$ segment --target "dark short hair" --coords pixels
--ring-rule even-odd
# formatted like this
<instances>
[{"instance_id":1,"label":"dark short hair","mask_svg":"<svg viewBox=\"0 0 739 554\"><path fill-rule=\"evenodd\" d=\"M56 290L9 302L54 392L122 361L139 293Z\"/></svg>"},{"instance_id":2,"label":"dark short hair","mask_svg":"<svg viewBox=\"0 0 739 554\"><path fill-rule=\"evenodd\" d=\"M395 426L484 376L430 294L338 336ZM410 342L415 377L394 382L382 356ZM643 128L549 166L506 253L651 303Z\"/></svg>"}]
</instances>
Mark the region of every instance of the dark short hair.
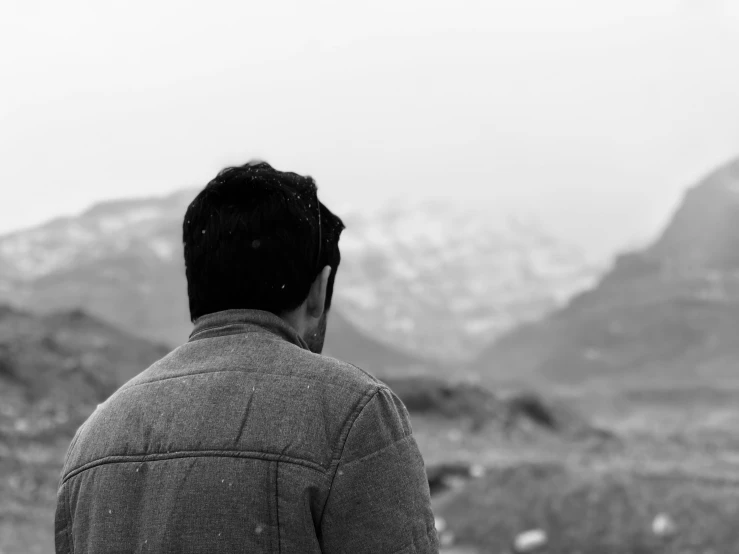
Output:
<instances>
[{"instance_id":1,"label":"dark short hair","mask_svg":"<svg viewBox=\"0 0 739 554\"><path fill-rule=\"evenodd\" d=\"M253 161L242 166L225 168L199 193L187 209L183 223L184 254L191 321L210 313L230 309L259 309L281 315L298 307L307 298L311 284L326 264L332 268L328 283L325 310L330 309L334 282L340 261L339 237L345 227L342 221L317 199L317 186L311 177L276 170L265 162Z\"/></svg>"}]
</instances>

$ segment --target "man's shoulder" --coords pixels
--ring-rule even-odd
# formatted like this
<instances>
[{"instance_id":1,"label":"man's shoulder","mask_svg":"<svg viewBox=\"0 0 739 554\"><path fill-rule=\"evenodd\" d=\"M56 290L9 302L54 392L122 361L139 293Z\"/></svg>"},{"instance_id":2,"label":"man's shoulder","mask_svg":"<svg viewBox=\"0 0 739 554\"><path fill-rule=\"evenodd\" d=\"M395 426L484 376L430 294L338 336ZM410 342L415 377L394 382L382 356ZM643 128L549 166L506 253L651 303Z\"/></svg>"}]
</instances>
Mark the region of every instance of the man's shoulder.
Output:
<instances>
[{"instance_id":1,"label":"man's shoulder","mask_svg":"<svg viewBox=\"0 0 739 554\"><path fill-rule=\"evenodd\" d=\"M368 371L353 364L330 356L316 354L304 351L300 357L303 363L299 364L299 371L305 371L305 375L315 378L332 385L346 389L352 390L361 395L371 394L380 389L389 388L385 384Z\"/></svg>"},{"instance_id":2,"label":"man's shoulder","mask_svg":"<svg viewBox=\"0 0 739 554\"><path fill-rule=\"evenodd\" d=\"M230 372L241 373L245 376L256 373L268 374L276 378L295 378L321 382L328 385L357 393L361 396L389 387L370 372L353 364L327 355L317 354L293 344L267 336L268 340L240 340L235 337L226 337L227 342L216 348L209 344L189 343L171 352L125 384L121 389L142 385L173 377L183 377L197 373L219 373L223 375Z\"/></svg>"},{"instance_id":3,"label":"man's shoulder","mask_svg":"<svg viewBox=\"0 0 739 554\"><path fill-rule=\"evenodd\" d=\"M264 386L269 383L271 388L279 388L286 394L293 389L312 384L324 385L323 389L330 396L340 395L343 401L334 403L334 408L339 411L344 402L355 405L361 404L381 390L392 393L388 386L370 372L351 363L329 356L315 353L299 346L266 334L243 337L224 337L224 342L217 348L209 344L188 344L159 361L127 384L124 388L174 376L183 376L197 372L220 374L217 379L227 379L228 374L238 373L245 382L251 382L254 375L260 375ZM233 394L241 394L234 388Z\"/></svg>"}]
</instances>

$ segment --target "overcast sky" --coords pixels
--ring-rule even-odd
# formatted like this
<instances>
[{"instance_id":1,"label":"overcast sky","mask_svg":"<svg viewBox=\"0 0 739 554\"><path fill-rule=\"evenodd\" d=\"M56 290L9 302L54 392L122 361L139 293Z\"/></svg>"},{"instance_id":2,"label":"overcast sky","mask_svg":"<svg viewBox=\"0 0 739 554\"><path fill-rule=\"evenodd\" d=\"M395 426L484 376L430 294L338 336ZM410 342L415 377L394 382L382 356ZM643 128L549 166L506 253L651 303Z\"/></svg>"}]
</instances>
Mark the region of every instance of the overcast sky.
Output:
<instances>
[{"instance_id":1,"label":"overcast sky","mask_svg":"<svg viewBox=\"0 0 739 554\"><path fill-rule=\"evenodd\" d=\"M396 197L456 197L458 202L536 215L545 228L596 253L610 252L655 234L665 221L686 187L715 166L739 154L739 0L425 0L217 2L4 0L0 9L0 59L3 77L0 89L0 233L26 227L58 215L74 214L99 199L167 193L178 188L203 185L222 167L260 156L279 168L314 175L325 203L375 206Z\"/></svg>"}]
</instances>

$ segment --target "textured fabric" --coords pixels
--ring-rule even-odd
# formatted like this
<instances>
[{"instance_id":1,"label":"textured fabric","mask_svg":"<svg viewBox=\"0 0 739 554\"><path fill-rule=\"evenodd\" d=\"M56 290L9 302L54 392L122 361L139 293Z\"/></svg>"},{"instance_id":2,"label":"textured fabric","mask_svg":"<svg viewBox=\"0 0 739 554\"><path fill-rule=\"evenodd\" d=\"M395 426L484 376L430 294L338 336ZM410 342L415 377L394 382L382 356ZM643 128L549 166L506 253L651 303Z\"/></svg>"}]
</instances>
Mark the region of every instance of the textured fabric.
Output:
<instances>
[{"instance_id":1,"label":"textured fabric","mask_svg":"<svg viewBox=\"0 0 739 554\"><path fill-rule=\"evenodd\" d=\"M424 463L413 437L408 411L396 395L381 382L355 366L310 352L302 339L286 322L271 313L253 310L229 310L199 318L189 341L124 385L96 410L78 430L67 453L58 491L56 530L56 553L100 553L133 552L430 553L439 552Z\"/></svg>"}]
</instances>

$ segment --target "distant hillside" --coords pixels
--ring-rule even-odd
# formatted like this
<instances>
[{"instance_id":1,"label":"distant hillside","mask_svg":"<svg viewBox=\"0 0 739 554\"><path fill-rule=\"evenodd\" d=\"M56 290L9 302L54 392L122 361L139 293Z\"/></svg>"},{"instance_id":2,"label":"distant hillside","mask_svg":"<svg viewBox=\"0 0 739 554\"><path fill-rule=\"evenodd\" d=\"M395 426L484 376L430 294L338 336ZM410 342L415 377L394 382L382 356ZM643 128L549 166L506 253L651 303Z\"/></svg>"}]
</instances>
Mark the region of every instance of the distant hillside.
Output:
<instances>
[{"instance_id":1,"label":"distant hillside","mask_svg":"<svg viewBox=\"0 0 739 554\"><path fill-rule=\"evenodd\" d=\"M167 353L169 348L133 336L79 310L40 315L0 305L0 552L53 553L53 521L58 481L64 456L75 431L100 402L104 401L114 390Z\"/></svg>"},{"instance_id":2,"label":"distant hillside","mask_svg":"<svg viewBox=\"0 0 739 554\"><path fill-rule=\"evenodd\" d=\"M416 356L396 348L360 331L338 311L332 309L328 317L326 340L324 347L324 354L354 364L374 375L392 375L396 373L431 372L435 373L441 370L439 364Z\"/></svg>"},{"instance_id":3,"label":"distant hillside","mask_svg":"<svg viewBox=\"0 0 739 554\"><path fill-rule=\"evenodd\" d=\"M472 357L493 338L523 322L534 320L554 310L574 294L591 285L600 270L576 249L548 235L534 225L479 209L454 207L441 202L397 204L371 214L358 209L340 212L348 227L341 238L342 262L335 290L335 309L362 334L394 349L415 358L442 360L455 364ZM111 201L96 205L79 216L57 219L37 227L0 237L0 301L38 312L80 308L133 333L175 346L186 341L192 327L189 318L181 239L181 222L187 206L198 192L190 188L165 197ZM364 358L371 368L384 366L386 353L367 358L366 352L343 356ZM335 328L335 345L351 343Z\"/></svg>"},{"instance_id":4,"label":"distant hillside","mask_svg":"<svg viewBox=\"0 0 739 554\"><path fill-rule=\"evenodd\" d=\"M116 389L169 351L167 347L135 337L81 311L60 312L47 315L37 315L4 306L0 308L0 405L16 406L21 412L43 404L53 411L68 413L87 413L88 407L102 401ZM8 417L12 411L8 408L3 414Z\"/></svg>"},{"instance_id":5,"label":"distant hillside","mask_svg":"<svg viewBox=\"0 0 739 554\"><path fill-rule=\"evenodd\" d=\"M661 237L650 248L621 256L596 288L576 297L563 309L535 324L525 326L503 337L479 356L474 366L492 376L533 380L543 378L569 383L605 378L610 380L635 376L660 380L722 380L738 378L739 338L739 162L739 158L718 169L688 191L682 204Z\"/></svg>"}]
</instances>

